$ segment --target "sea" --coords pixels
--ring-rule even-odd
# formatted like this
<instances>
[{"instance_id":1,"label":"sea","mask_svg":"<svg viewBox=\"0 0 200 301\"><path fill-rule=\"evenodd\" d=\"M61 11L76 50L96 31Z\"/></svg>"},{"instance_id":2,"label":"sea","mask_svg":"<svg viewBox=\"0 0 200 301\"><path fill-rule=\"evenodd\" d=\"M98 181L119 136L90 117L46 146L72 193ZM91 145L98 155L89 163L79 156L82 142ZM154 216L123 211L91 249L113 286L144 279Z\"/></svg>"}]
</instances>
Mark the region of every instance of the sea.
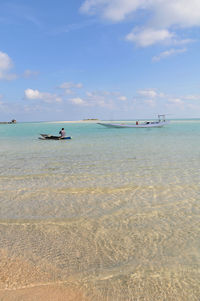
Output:
<instances>
[{"instance_id":1,"label":"sea","mask_svg":"<svg viewBox=\"0 0 200 301\"><path fill-rule=\"evenodd\" d=\"M200 301L200 119L188 120L171 120L170 124L162 128L107 128L97 124L88 122L76 123L23 123L0 125L0 300L15 300L16 292L25 290L17 300L40 300L34 293L34 288L46 286L63 289L60 299L40 299L44 300L71 300L65 297L64 289L78 291L83 297L74 297L73 300L112 301ZM37 139L42 133L57 135L62 127L72 139L63 141ZM31 296L27 291L31 288Z\"/></svg>"}]
</instances>

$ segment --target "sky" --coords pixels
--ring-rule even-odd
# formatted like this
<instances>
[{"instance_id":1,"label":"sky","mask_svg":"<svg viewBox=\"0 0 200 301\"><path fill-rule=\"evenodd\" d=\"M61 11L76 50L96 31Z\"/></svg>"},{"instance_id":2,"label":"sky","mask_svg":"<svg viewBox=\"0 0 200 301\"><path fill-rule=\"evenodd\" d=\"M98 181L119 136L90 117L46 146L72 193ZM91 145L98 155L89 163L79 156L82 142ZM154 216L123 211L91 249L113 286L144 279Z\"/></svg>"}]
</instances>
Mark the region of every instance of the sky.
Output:
<instances>
[{"instance_id":1,"label":"sky","mask_svg":"<svg viewBox=\"0 0 200 301\"><path fill-rule=\"evenodd\" d=\"M0 121L8 121L14 118L18 121L29 121L78 120L90 118L97 118L103 120L127 120L147 118L155 118L157 114L169 114L169 119L180 118L200 118L200 0L66 0L0 0Z\"/></svg>"}]
</instances>

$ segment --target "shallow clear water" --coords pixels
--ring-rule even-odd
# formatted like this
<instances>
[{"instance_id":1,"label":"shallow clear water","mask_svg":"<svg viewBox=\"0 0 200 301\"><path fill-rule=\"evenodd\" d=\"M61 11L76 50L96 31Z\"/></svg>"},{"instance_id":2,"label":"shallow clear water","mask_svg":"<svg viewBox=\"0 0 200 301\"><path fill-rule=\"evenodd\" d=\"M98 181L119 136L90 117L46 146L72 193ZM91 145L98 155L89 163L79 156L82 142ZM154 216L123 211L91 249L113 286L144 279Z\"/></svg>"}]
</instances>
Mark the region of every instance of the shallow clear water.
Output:
<instances>
[{"instance_id":1,"label":"shallow clear water","mask_svg":"<svg viewBox=\"0 0 200 301\"><path fill-rule=\"evenodd\" d=\"M196 120L173 121L165 128L141 129L108 129L96 124L65 124L66 133L74 138L66 141L44 141L38 139L39 133L58 133L63 124L43 123L32 123L0 126L0 239L1 256L0 289L13 289L53 283L67 286L76 285L84 290L85 294L93 300L199 300L200 292L200 128L200 121Z\"/></svg>"}]
</instances>

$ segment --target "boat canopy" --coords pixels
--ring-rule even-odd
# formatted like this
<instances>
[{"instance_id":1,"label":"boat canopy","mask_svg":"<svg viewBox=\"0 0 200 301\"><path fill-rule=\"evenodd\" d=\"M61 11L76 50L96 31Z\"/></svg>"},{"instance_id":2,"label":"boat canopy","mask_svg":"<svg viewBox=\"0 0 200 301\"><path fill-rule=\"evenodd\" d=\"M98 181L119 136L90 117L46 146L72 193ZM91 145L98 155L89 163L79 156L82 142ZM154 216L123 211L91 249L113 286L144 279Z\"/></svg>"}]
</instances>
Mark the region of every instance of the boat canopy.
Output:
<instances>
[{"instance_id":1,"label":"boat canopy","mask_svg":"<svg viewBox=\"0 0 200 301\"><path fill-rule=\"evenodd\" d=\"M163 114L159 114L158 117L159 121L166 121L165 115Z\"/></svg>"}]
</instances>

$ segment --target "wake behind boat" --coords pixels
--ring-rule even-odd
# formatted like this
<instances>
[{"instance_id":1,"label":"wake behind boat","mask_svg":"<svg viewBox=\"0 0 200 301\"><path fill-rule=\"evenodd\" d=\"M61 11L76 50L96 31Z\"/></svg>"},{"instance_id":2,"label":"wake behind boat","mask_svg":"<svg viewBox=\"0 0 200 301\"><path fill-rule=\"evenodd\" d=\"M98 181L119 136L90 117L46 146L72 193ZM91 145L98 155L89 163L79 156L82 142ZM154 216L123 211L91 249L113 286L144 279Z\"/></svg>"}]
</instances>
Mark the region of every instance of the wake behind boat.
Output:
<instances>
[{"instance_id":1,"label":"wake behind boat","mask_svg":"<svg viewBox=\"0 0 200 301\"><path fill-rule=\"evenodd\" d=\"M158 120L156 121L146 121L142 123L139 123L137 120L135 126L134 124L130 124L114 123L96 123L102 125L106 127L113 128L147 128L158 127L162 127L168 124L169 124L169 120L166 120L165 115L158 115Z\"/></svg>"}]
</instances>

